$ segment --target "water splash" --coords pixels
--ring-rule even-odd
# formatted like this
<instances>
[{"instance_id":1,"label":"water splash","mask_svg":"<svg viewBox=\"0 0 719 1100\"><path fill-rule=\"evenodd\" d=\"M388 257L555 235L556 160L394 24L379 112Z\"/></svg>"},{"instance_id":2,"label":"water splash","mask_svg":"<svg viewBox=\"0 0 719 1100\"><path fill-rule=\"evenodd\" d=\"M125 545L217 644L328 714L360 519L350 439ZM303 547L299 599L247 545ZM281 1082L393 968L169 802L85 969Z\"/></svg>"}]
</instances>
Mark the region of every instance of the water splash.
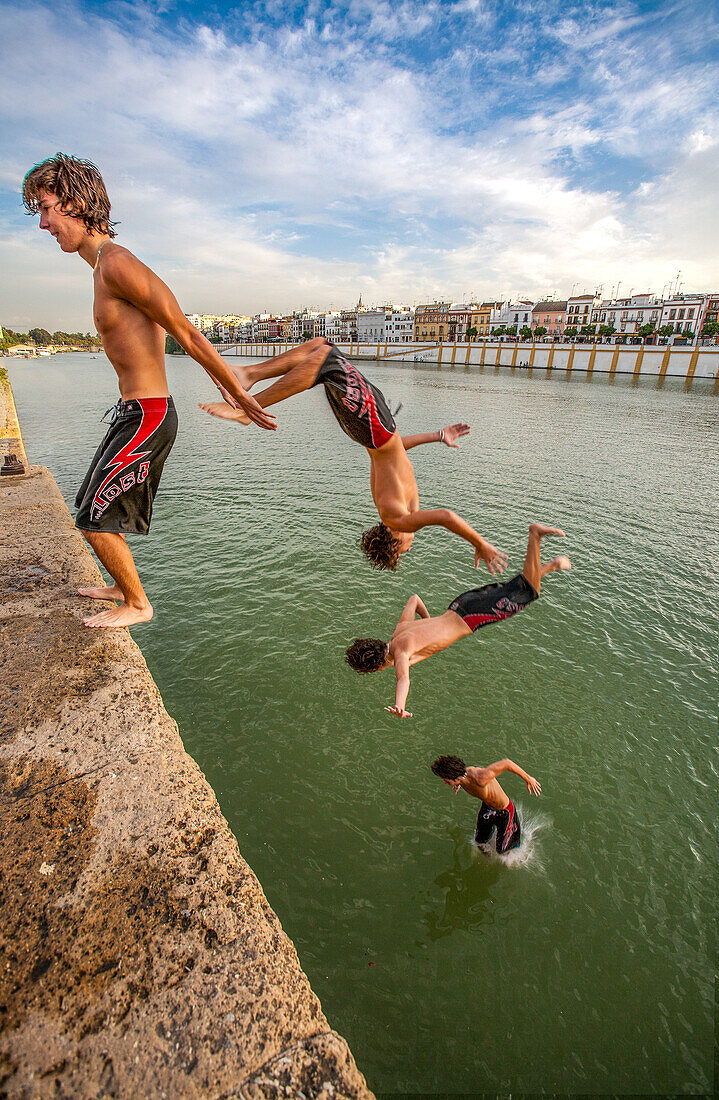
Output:
<instances>
[{"instance_id":1,"label":"water splash","mask_svg":"<svg viewBox=\"0 0 719 1100\"><path fill-rule=\"evenodd\" d=\"M512 868L531 865L534 871L543 871L542 854L542 843L536 839L540 833L551 826L551 819L541 811L534 808L526 809L522 805L515 803L521 826L521 841L519 846L504 854L497 853L495 846L495 833L488 844L475 844L473 832L470 838L471 845L477 854L497 864Z\"/></svg>"}]
</instances>

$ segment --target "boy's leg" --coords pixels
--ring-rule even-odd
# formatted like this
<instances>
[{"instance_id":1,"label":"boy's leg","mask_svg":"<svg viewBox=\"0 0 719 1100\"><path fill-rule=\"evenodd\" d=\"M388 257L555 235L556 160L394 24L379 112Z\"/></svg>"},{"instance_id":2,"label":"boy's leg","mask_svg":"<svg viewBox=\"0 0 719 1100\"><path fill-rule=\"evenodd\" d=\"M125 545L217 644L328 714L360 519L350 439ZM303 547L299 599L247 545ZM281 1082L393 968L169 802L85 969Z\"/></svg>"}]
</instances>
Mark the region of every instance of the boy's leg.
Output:
<instances>
[{"instance_id":1,"label":"boy's leg","mask_svg":"<svg viewBox=\"0 0 719 1100\"><path fill-rule=\"evenodd\" d=\"M121 598L114 594L119 590L123 601L119 606L99 613L83 620L84 625L92 627L125 627L152 619L153 609L142 587L128 544L122 534L83 530L83 535L115 582L115 586L108 590L108 598Z\"/></svg>"},{"instance_id":2,"label":"boy's leg","mask_svg":"<svg viewBox=\"0 0 719 1100\"><path fill-rule=\"evenodd\" d=\"M325 340L316 349L282 374L280 379L254 397L264 409L314 386L319 369L332 348ZM236 410L224 402L200 403L200 407L212 415L225 419L232 420L247 424L249 420L241 410Z\"/></svg>"},{"instance_id":3,"label":"boy's leg","mask_svg":"<svg viewBox=\"0 0 719 1100\"><path fill-rule=\"evenodd\" d=\"M541 539L547 536L553 536L564 537L564 532L559 529L536 523L532 523L529 529L529 536L523 571L524 577L535 589L539 595L542 577L548 573L572 567L567 557L557 557L542 567L541 558Z\"/></svg>"},{"instance_id":4,"label":"boy's leg","mask_svg":"<svg viewBox=\"0 0 719 1100\"><path fill-rule=\"evenodd\" d=\"M287 350L279 355L255 364L229 367L247 391L257 382L266 379L282 376L305 359L314 351L327 344L325 338L317 337Z\"/></svg>"}]
</instances>

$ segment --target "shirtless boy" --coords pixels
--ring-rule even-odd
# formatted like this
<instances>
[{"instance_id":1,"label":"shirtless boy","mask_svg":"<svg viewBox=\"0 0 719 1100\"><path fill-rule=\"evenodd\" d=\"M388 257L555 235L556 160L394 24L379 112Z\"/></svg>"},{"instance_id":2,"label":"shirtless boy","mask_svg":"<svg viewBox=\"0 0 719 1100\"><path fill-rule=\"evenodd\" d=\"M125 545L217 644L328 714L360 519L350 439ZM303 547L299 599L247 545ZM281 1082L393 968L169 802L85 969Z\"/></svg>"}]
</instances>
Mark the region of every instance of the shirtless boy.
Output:
<instances>
[{"instance_id":1,"label":"shirtless boy","mask_svg":"<svg viewBox=\"0 0 719 1100\"><path fill-rule=\"evenodd\" d=\"M518 846L521 840L521 825L513 803L497 781L497 776L510 771L523 779L529 792L538 797L541 793L541 785L510 759L505 759L485 767L467 767L461 757L442 755L432 763L431 770L457 793L461 789L482 802L478 815L475 832L475 843L487 845L496 827L496 852L503 854Z\"/></svg>"},{"instance_id":2,"label":"shirtless boy","mask_svg":"<svg viewBox=\"0 0 719 1100\"><path fill-rule=\"evenodd\" d=\"M523 610L539 596L542 578L548 573L571 569L570 559L561 555L542 565L540 558L541 539L548 536L565 537L560 529L534 523L529 527L529 539L522 573L505 582L497 582L460 594L442 615L431 617L419 595L413 595L406 604L389 643L376 639L356 639L346 651L346 660L357 672L366 673L394 667L396 678L395 705L386 707L387 711L401 718L411 718L413 714L405 709L410 683L409 671L411 666L447 648L462 638L489 624L507 619Z\"/></svg>"},{"instance_id":3,"label":"shirtless boy","mask_svg":"<svg viewBox=\"0 0 719 1100\"><path fill-rule=\"evenodd\" d=\"M97 451L76 499L77 512L76 524L113 579L113 586L78 590L82 596L105 601L119 601L119 606L82 619L88 627L125 627L150 620L154 611L141 585L125 535L149 531L153 502L165 461L176 437L177 417L165 375L165 332L170 333L189 355L204 368L229 401L241 407L247 417L263 428L275 429L274 419L250 397L206 338L189 323L168 287L129 251L114 242L115 233L110 217L111 207L101 175L93 164L59 153L32 168L23 181L23 201L29 213L40 213L40 228L51 233L64 253L77 253L93 268L95 325L118 378L120 396L110 428Z\"/></svg>"},{"instance_id":4,"label":"shirtless boy","mask_svg":"<svg viewBox=\"0 0 719 1100\"><path fill-rule=\"evenodd\" d=\"M507 557L484 539L458 515L446 508L422 510L412 465L407 455L409 449L424 443L441 442L456 448L458 438L468 433L468 425L459 424L437 431L403 437L399 435L384 395L371 383L327 339L316 338L263 363L235 369L239 380L248 391L257 381L282 376L256 396L263 409L322 383L328 400L341 427L350 438L365 447L370 459L370 488L381 522L364 533L361 540L362 550L376 569L396 570L401 555L409 550L416 531L428 526L442 526L469 542L475 548L475 568L483 559L492 574L501 573L505 568ZM199 405L211 415L241 423L248 423L246 414L221 401Z\"/></svg>"}]
</instances>

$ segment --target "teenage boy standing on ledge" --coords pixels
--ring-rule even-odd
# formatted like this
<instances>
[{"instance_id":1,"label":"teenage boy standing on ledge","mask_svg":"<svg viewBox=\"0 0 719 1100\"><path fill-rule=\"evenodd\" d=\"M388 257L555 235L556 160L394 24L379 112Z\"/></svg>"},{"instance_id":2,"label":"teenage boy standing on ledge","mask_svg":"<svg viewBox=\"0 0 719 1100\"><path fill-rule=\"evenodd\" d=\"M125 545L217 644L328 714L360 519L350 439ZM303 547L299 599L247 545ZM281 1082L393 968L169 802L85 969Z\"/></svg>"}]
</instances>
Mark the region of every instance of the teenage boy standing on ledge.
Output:
<instances>
[{"instance_id":1,"label":"teenage boy standing on ledge","mask_svg":"<svg viewBox=\"0 0 719 1100\"><path fill-rule=\"evenodd\" d=\"M169 333L186 352L205 369L226 398L261 427L273 430L277 425L241 385L212 345L185 317L167 285L127 249L114 242L115 233L110 217L111 207L102 177L94 164L60 153L31 168L23 180L23 201L29 213L40 213L40 228L51 233L64 253L77 253L93 268L95 324L105 351L117 373L120 395L109 429L94 458L76 498L76 524L112 578L113 586L79 589L80 595L94 599L119 601L119 606L82 619L90 627L126 627L151 620L154 611L143 589L125 535L149 531L153 502L165 461L176 437L177 417L165 374L165 332Z\"/></svg>"}]
</instances>

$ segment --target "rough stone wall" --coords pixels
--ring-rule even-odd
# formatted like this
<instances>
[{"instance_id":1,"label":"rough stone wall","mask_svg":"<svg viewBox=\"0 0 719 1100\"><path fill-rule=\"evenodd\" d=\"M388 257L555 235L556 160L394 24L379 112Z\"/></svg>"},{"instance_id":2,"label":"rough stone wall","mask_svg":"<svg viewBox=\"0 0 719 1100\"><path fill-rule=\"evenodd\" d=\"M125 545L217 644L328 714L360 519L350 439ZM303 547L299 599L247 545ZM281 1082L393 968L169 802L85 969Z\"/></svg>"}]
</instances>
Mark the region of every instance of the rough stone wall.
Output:
<instances>
[{"instance_id":1,"label":"rough stone wall","mask_svg":"<svg viewBox=\"0 0 719 1100\"><path fill-rule=\"evenodd\" d=\"M139 650L127 631L87 630L80 616L89 607L75 593L77 586L102 582L49 472L33 466L25 477L0 478L0 1095L10 1097L236 1097L251 1100L274 1097L371 1098L344 1040L330 1029L290 942L246 863L202 773L185 751Z\"/></svg>"}]
</instances>

